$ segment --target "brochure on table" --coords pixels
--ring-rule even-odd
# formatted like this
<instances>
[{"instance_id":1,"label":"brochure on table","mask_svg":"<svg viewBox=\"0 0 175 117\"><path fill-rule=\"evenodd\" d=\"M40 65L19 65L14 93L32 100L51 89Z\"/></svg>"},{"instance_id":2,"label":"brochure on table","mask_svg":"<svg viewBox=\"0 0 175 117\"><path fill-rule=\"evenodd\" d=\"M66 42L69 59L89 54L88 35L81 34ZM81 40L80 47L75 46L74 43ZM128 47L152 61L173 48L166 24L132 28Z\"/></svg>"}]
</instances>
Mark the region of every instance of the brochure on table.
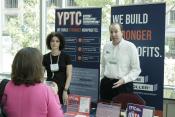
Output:
<instances>
[{"instance_id":1,"label":"brochure on table","mask_svg":"<svg viewBox=\"0 0 175 117\"><path fill-rule=\"evenodd\" d=\"M67 111L64 115L66 116L64 117L89 117L90 111L90 107L91 97L87 96L74 95L70 94L68 97Z\"/></svg>"},{"instance_id":2,"label":"brochure on table","mask_svg":"<svg viewBox=\"0 0 175 117\"><path fill-rule=\"evenodd\" d=\"M121 104L120 106L120 104L112 103L108 104L110 103L106 103L100 102L100 104L99 102L97 106L96 117L120 117Z\"/></svg>"},{"instance_id":3,"label":"brochure on table","mask_svg":"<svg viewBox=\"0 0 175 117\"><path fill-rule=\"evenodd\" d=\"M155 108L153 107L141 105L130 103L128 103L127 108L127 117L154 117L154 112Z\"/></svg>"}]
</instances>

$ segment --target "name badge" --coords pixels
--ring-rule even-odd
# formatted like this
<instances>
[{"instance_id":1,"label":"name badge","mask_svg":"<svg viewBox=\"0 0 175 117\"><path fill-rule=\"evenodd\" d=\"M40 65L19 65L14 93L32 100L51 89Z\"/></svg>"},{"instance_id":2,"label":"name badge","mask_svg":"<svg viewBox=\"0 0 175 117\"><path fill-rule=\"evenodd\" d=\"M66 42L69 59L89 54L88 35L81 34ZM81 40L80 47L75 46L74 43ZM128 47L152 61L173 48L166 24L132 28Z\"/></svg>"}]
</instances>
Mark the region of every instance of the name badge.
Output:
<instances>
[{"instance_id":1,"label":"name badge","mask_svg":"<svg viewBox=\"0 0 175 117\"><path fill-rule=\"evenodd\" d=\"M50 64L50 67L51 71L59 71L59 65L57 64Z\"/></svg>"}]
</instances>

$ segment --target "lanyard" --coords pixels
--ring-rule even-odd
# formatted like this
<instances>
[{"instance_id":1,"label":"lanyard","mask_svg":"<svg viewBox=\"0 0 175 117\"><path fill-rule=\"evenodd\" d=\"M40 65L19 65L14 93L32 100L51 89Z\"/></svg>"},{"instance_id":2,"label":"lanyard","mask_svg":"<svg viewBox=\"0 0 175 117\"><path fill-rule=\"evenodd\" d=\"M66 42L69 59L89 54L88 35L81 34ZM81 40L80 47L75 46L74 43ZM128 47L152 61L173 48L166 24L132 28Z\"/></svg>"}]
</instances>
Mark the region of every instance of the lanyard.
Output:
<instances>
[{"instance_id":1,"label":"lanyard","mask_svg":"<svg viewBox=\"0 0 175 117\"><path fill-rule=\"evenodd\" d=\"M52 57L50 52L50 56L51 66L52 64ZM51 78L55 77L54 76L54 71L51 70L52 74L52 77ZM58 64L59 60L59 55L58 55L56 64Z\"/></svg>"},{"instance_id":2,"label":"lanyard","mask_svg":"<svg viewBox=\"0 0 175 117\"><path fill-rule=\"evenodd\" d=\"M52 65L52 57L50 52L50 59ZM57 61L56 63L60 62L59 61L59 56L58 54Z\"/></svg>"}]
</instances>

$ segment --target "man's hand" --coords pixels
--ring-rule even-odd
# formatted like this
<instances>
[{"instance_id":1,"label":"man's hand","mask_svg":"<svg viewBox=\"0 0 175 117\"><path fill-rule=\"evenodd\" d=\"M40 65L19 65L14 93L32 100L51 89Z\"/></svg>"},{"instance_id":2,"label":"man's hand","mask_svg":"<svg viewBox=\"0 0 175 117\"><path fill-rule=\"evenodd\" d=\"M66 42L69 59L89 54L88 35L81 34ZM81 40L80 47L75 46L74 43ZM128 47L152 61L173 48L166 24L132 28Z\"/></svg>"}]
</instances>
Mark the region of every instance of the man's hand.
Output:
<instances>
[{"instance_id":1,"label":"man's hand","mask_svg":"<svg viewBox=\"0 0 175 117\"><path fill-rule=\"evenodd\" d=\"M125 83L123 79L120 79L120 80L114 83L112 88L116 88L124 84Z\"/></svg>"}]
</instances>

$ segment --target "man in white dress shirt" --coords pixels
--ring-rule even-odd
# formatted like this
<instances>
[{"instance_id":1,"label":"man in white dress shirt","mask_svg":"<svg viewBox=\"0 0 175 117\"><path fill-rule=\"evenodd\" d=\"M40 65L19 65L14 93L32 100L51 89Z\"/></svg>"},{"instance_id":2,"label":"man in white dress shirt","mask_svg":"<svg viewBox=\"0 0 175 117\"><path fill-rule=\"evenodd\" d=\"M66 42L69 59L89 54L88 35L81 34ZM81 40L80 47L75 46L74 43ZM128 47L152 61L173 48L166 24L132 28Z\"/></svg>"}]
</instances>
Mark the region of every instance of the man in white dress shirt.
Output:
<instances>
[{"instance_id":1,"label":"man in white dress shirt","mask_svg":"<svg viewBox=\"0 0 175 117\"><path fill-rule=\"evenodd\" d=\"M103 51L102 55L102 59L101 63L102 65L101 76L102 78L100 88L100 96L102 100L112 100L113 97L116 96L121 93L132 93L133 91L133 85L132 81L136 79L139 75L141 73L140 64L138 53L138 52L135 45L132 43L128 41L123 39L123 28L121 24L117 23L114 23L109 26L109 27L111 42L111 43L105 45Z\"/></svg>"}]
</instances>

